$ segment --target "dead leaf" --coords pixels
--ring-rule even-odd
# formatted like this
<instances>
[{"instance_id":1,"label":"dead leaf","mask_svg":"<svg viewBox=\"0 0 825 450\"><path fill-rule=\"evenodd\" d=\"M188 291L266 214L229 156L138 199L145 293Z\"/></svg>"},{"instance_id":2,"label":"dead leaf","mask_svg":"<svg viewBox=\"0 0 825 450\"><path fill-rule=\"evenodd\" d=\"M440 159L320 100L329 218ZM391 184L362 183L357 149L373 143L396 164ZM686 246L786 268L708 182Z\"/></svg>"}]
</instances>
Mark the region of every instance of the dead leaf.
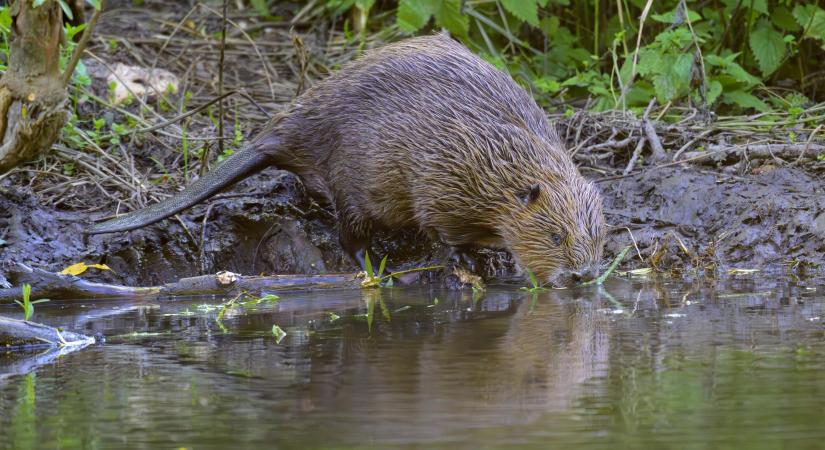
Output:
<instances>
[{"instance_id":1,"label":"dead leaf","mask_svg":"<svg viewBox=\"0 0 825 450\"><path fill-rule=\"evenodd\" d=\"M58 274L63 275L72 275L76 276L81 274L90 268L95 268L101 270L111 270L107 265L103 264L90 264L88 265L84 262L80 262L67 267Z\"/></svg>"}]
</instances>

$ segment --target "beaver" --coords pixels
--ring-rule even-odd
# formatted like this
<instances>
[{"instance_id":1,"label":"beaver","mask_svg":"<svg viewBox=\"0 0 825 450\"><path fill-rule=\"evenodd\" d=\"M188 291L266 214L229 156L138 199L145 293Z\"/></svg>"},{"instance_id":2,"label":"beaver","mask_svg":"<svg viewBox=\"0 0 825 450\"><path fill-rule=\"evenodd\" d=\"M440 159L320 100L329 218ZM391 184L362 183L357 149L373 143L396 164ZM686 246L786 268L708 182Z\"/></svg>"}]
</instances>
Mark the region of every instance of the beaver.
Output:
<instances>
[{"instance_id":1,"label":"beaver","mask_svg":"<svg viewBox=\"0 0 825 450\"><path fill-rule=\"evenodd\" d=\"M371 51L304 92L283 112L272 118L243 148L176 196L148 207L94 226L90 234L131 230L159 221L191 206L271 164L299 176L311 196L333 207L338 219L339 240L344 250L364 268L364 258L374 230L415 227L450 246L453 255L463 255L472 246L508 249L521 267L530 269L544 282L594 277L601 258L605 228L599 191L581 176L552 125L530 95L506 75L445 34L409 38Z\"/></svg>"}]
</instances>

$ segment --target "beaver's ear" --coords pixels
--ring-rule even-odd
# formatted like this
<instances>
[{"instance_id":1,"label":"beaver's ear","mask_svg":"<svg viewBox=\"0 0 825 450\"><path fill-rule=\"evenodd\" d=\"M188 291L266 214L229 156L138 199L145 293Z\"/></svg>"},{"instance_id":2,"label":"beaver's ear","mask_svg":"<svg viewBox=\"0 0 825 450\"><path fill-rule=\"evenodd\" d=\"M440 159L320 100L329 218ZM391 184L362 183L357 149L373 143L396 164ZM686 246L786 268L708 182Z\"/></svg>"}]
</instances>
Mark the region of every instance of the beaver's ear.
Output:
<instances>
[{"instance_id":1,"label":"beaver's ear","mask_svg":"<svg viewBox=\"0 0 825 450\"><path fill-rule=\"evenodd\" d=\"M516 196L519 202L523 205L527 205L531 203L537 199L541 191L541 186L537 183L536 183L524 189L520 190L516 192Z\"/></svg>"}]
</instances>

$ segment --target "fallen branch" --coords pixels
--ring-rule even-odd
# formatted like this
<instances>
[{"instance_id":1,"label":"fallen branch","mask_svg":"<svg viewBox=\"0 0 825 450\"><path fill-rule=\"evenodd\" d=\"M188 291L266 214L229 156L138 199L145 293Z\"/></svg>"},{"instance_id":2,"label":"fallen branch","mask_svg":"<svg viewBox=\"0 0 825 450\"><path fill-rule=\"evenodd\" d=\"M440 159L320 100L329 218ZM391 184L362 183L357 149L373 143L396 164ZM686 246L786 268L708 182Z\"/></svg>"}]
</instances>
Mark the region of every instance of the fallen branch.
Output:
<instances>
[{"instance_id":1,"label":"fallen branch","mask_svg":"<svg viewBox=\"0 0 825 450\"><path fill-rule=\"evenodd\" d=\"M775 157L800 158L815 160L821 152L825 152L825 145L807 143L809 144L777 144L739 145L709 145L706 151L701 151L685 152L682 161L689 159L699 158L703 155L717 161L724 159L732 155L742 155L746 153L749 157L756 158L771 158Z\"/></svg>"},{"instance_id":2,"label":"fallen branch","mask_svg":"<svg viewBox=\"0 0 825 450\"><path fill-rule=\"evenodd\" d=\"M81 334L68 331L62 331L56 328L41 324L23 320L18 320L0 316L0 346L9 347L28 347L37 346L64 347L73 349L79 349L95 342L95 338Z\"/></svg>"},{"instance_id":3,"label":"fallen branch","mask_svg":"<svg viewBox=\"0 0 825 450\"><path fill-rule=\"evenodd\" d=\"M19 264L10 271L9 277L17 284L27 283L32 286L32 296L37 298L66 299L122 298L141 299L157 299L173 296L221 295L236 295L243 292L257 293L267 291L290 289L354 288L360 286L355 274L303 275L281 275L248 277L226 272L215 274L186 278L159 286L137 287L91 282L76 276L57 274ZM19 287L9 289L0 289L0 302L13 300L20 297Z\"/></svg>"},{"instance_id":4,"label":"fallen branch","mask_svg":"<svg viewBox=\"0 0 825 450\"><path fill-rule=\"evenodd\" d=\"M652 158L654 162L664 161L666 158L666 154L652 122L649 118L649 114L656 100L654 97L650 102L643 115L643 129L652 150Z\"/></svg>"}]
</instances>

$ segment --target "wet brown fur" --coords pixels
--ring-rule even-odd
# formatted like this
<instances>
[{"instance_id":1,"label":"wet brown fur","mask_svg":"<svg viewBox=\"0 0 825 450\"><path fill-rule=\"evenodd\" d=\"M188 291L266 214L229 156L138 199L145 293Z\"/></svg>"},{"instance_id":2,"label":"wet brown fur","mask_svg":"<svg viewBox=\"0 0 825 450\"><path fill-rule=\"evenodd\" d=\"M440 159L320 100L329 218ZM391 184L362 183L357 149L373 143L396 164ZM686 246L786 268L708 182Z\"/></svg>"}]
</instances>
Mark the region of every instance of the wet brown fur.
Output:
<instances>
[{"instance_id":1,"label":"wet brown fur","mask_svg":"<svg viewBox=\"0 0 825 450\"><path fill-rule=\"evenodd\" d=\"M582 178L541 108L512 79L445 35L413 38L371 51L304 93L286 111L271 121L244 151L265 152L267 163L297 174L313 195L333 205L338 213L342 246L352 254L369 246L370 234L381 228L417 227L453 247L486 246L510 249L521 265L529 268L544 280L554 280L564 273L589 271L597 266L601 257L604 225L600 195L592 184ZM561 246L553 243L553 233L561 236ZM530 186L537 195L529 199Z\"/></svg>"}]
</instances>

